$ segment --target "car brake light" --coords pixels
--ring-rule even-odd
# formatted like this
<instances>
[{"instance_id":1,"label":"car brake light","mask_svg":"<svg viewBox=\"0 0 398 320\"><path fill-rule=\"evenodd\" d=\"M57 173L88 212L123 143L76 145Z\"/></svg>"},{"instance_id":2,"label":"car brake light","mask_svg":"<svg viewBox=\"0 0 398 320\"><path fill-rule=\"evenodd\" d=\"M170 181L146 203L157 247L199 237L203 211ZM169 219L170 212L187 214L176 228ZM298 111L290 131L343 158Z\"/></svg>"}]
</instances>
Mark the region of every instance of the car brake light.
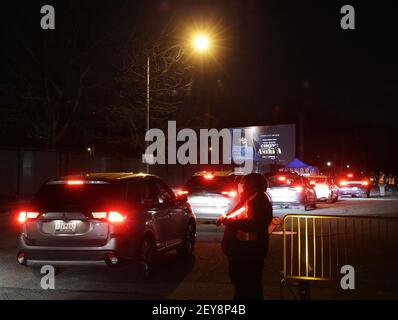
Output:
<instances>
[{"instance_id":1,"label":"car brake light","mask_svg":"<svg viewBox=\"0 0 398 320\"><path fill-rule=\"evenodd\" d=\"M106 219L107 217L107 212L93 212L92 215L94 219Z\"/></svg>"},{"instance_id":2,"label":"car brake light","mask_svg":"<svg viewBox=\"0 0 398 320\"><path fill-rule=\"evenodd\" d=\"M284 176L279 176L278 179L280 181L286 181L286 177Z\"/></svg>"},{"instance_id":3,"label":"car brake light","mask_svg":"<svg viewBox=\"0 0 398 320\"><path fill-rule=\"evenodd\" d=\"M349 173L351 174L347 174L347 177L352 178L353 176L353 174Z\"/></svg>"},{"instance_id":4,"label":"car brake light","mask_svg":"<svg viewBox=\"0 0 398 320\"><path fill-rule=\"evenodd\" d=\"M222 191L221 194L233 198L237 196L237 191L233 190L229 191Z\"/></svg>"},{"instance_id":5,"label":"car brake light","mask_svg":"<svg viewBox=\"0 0 398 320\"><path fill-rule=\"evenodd\" d=\"M111 222L123 222L125 219L125 217L120 213L116 211L110 211L108 214L108 221Z\"/></svg>"},{"instance_id":6,"label":"car brake light","mask_svg":"<svg viewBox=\"0 0 398 320\"><path fill-rule=\"evenodd\" d=\"M364 181L363 180L362 185L367 186L369 184L368 181Z\"/></svg>"},{"instance_id":7,"label":"car brake light","mask_svg":"<svg viewBox=\"0 0 398 320\"><path fill-rule=\"evenodd\" d=\"M69 185L83 185L84 181L83 183L83 180L68 180L67 183Z\"/></svg>"},{"instance_id":8,"label":"car brake light","mask_svg":"<svg viewBox=\"0 0 398 320\"><path fill-rule=\"evenodd\" d=\"M347 184L347 182L343 180L341 181L340 182L341 187L342 186L346 186Z\"/></svg>"},{"instance_id":9,"label":"car brake light","mask_svg":"<svg viewBox=\"0 0 398 320\"><path fill-rule=\"evenodd\" d=\"M39 212L26 211L22 211L19 213L18 220L20 223L24 223L28 220L32 220L36 219L39 215Z\"/></svg>"},{"instance_id":10,"label":"car brake light","mask_svg":"<svg viewBox=\"0 0 398 320\"><path fill-rule=\"evenodd\" d=\"M316 181L315 180L311 180L310 183L311 185L315 185L316 183Z\"/></svg>"},{"instance_id":11,"label":"car brake light","mask_svg":"<svg viewBox=\"0 0 398 320\"><path fill-rule=\"evenodd\" d=\"M92 215L94 219L103 220L107 220L110 222L122 222L125 220L125 216L123 216L120 212L116 211L110 211L108 212L92 212Z\"/></svg>"},{"instance_id":12,"label":"car brake light","mask_svg":"<svg viewBox=\"0 0 398 320\"><path fill-rule=\"evenodd\" d=\"M177 195L185 195L189 193L187 190L178 190L177 193Z\"/></svg>"},{"instance_id":13,"label":"car brake light","mask_svg":"<svg viewBox=\"0 0 398 320\"><path fill-rule=\"evenodd\" d=\"M206 174L202 177L204 177L204 179L208 180L212 180L214 177L214 175L210 174Z\"/></svg>"}]
</instances>

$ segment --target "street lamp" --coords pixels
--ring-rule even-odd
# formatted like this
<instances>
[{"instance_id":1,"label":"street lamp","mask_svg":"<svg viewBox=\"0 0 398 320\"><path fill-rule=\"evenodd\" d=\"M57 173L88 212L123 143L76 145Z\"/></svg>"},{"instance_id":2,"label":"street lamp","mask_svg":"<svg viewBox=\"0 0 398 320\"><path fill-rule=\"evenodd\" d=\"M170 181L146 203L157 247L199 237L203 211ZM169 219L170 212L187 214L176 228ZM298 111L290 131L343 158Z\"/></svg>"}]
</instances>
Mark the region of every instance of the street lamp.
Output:
<instances>
[{"instance_id":1,"label":"street lamp","mask_svg":"<svg viewBox=\"0 0 398 320\"><path fill-rule=\"evenodd\" d=\"M208 52L210 44L209 38L207 35L201 34L197 34L199 35L194 36L193 41L193 46L196 51L200 53Z\"/></svg>"},{"instance_id":2,"label":"street lamp","mask_svg":"<svg viewBox=\"0 0 398 320\"><path fill-rule=\"evenodd\" d=\"M332 163L329 161L325 164L329 167L331 167Z\"/></svg>"},{"instance_id":3,"label":"street lamp","mask_svg":"<svg viewBox=\"0 0 398 320\"><path fill-rule=\"evenodd\" d=\"M210 43L209 36L203 33L193 35L192 40L193 47L195 52L202 54L208 52L210 47ZM146 92L146 132L148 132L150 127L150 57L147 57L147 61ZM149 166L146 153L144 157L146 164L146 173L149 173ZM148 146L148 142L146 140L146 150Z\"/></svg>"}]
</instances>

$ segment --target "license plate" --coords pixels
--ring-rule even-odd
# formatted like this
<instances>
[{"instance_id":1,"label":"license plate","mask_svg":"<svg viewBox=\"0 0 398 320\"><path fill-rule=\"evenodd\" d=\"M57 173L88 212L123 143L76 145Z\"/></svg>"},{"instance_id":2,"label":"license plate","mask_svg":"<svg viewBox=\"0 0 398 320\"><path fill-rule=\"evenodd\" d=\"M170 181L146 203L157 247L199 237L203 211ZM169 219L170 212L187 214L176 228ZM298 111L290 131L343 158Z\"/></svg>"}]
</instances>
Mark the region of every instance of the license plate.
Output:
<instances>
[{"instance_id":1,"label":"license plate","mask_svg":"<svg viewBox=\"0 0 398 320\"><path fill-rule=\"evenodd\" d=\"M76 222L56 222L55 228L55 232L58 233L75 233L76 231Z\"/></svg>"}]
</instances>

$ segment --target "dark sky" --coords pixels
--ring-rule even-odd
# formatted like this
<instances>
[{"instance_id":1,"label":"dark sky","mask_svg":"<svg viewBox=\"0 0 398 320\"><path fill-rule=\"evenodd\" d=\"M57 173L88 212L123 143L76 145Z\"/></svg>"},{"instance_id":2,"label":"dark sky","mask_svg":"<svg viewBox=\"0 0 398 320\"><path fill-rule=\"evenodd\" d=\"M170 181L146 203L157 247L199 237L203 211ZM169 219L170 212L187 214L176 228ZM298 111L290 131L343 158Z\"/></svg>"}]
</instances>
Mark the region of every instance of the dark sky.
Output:
<instances>
[{"instance_id":1,"label":"dark sky","mask_svg":"<svg viewBox=\"0 0 398 320\"><path fill-rule=\"evenodd\" d=\"M109 29L114 33L113 44L123 41L130 28L136 23L156 33L161 29L163 23L172 17L174 22L180 26L182 37L184 25L201 24L211 25L217 38L218 51L214 61L206 65L207 102L211 112L217 118L219 126L243 126L285 123L304 123L304 160L317 165L334 158L338 164L351 163L365 169L398 170L395 158L398 145L396 140L398 95L397 39L398 23L396 17L397 12L392 1L301 1L233 0L191 1L187 0L139 1L116 0L112 1L76 1L80 14L90 22L90 37L99 37ZM13 48L18 46L8 29L15 27L30 35L33 42L41 37L43 32L39 28L39 9L42 4L56 4L57 25L74 18L65 8L63 1L15 1L11 8L6 8L7 15L3 21L3 46ZM340 27L340 8L345 4L353 5L356 12L356 29L344 31ZM112 40L107 47L100 48L110 60L105 63L112 64ZM2 86L12 79L12 75L2 72ZM24 59L23 54L17 58Z\"/></svg>"}]
</instances>

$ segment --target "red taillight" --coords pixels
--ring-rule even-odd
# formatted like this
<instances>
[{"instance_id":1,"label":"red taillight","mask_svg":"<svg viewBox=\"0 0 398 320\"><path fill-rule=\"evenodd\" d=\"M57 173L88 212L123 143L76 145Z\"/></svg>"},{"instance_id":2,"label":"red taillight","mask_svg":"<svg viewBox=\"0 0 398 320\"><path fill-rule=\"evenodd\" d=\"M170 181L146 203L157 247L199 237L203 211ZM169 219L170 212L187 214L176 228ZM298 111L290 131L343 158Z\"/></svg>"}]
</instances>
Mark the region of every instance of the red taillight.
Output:
<instances>
[{"instance_id":1,"label":"red taillight","mask_svg":"<svg viewBox=\"0 0 398 320\"><path fill-rule=\"evenodd\" d=\"M316 183L316 181L315 180L311 180L310 183L311 185L315 185Z\"/></svg>"},{"instance_id":2,"label":"red taillight","mask_svg":"<svg viewBox=\"0 0 398 320\"><path fill-rule=\"evenodd\" d=\"M68 180L67 183L69 185L82 185L84 184L83 180Z\"/></svg>"},{"instance_id":3,"label":"red taillight","mask_svg":"<svg viewBox=\"0 0 398 320\"><path fill-rule=\"evenodd\" d=\"M284 176L279 176L278 179L280 181L286 181L286 177Z\"/></svg>"},{"instance_id":4,"label":"red taillight","mask_svg":"<svg viewBox=\"0 0 398 320\"><path fill-rule=\"evenodd\" d=\"M363 180L362 185L366 186L370 183L368 181L364 181Z\"/></svg>"},{"instance_id":5,"label":"red taillight","mask_svg":"<svg viewBox=\"0 0 398 320\"><path fill-rule=\"evenodd\" d=\"M108 221L111 222L123 222L125 219L125 217L120 213L116 211L110 211L108 214Z\"/></svg>"},{"instance_id":6,"label":"red taillight","mask_svg":"<svg viewBox=\"0 0 398 320\"><path fill-rule=\"evenodd\" d=\"M347 182L343 180L341 181L340 182L340 186L346 186L347 184Z\"/></svg>"},{"instance_id":7,"label":"red taillight","mask_svg":"<svg viewBox=\"0 0 398 320\"><path fill-rule=\"evenodd\" d=\"M225 195L232 198L236 197L238 193L237 192L236 190L233 190L229 191L222 191L221 194L224 195Z\"/></svg>"},{"instance_id":8,"label":"red taillight","mask_svg":"<svg viewBox=\"0 0 398 320\"><path fill-rule=\"evenodd\" d=\"M349 173L351 174L347 174L347 177L352 178L353 176L353 174Z\"/></svg>"},{"instance_id":9,"label":"red taillight","mask_svg":"<svg viewBox=\"0 0 398 320\"><path fill-rule=\"evenodd\" d=\"M108 212L92 212L92 215L94 219L102 220L106 220L110 222L122 222L125 220L125 216L123 216L120 212L116 211L110 211Z\"/></svg>"},{"instance_id":10,"label":"red taillight","mask_svg":"<svg viewBox=\"0 0 398 320\"><path fill-rule=\"evenodd\" d=\"M104 219L104 221L107 217L107 212L93 212L92 215L94 219Z\"/></svg>"},{"instance_id":11,"label":"red taillight","mask_svg":"<svg viewBox=\"0 0 398 320\"><path fill-rule=\"evenodd\" d=\"M33 220L37 218L39 216L39 212L25 211L21 211L18 216L18 220L20 223L24 223L29 220Z\"/></svg>"},{"instance_id":12,"label":"red taillight","mask_svg":"<svg viewBox=\"0 0 398 320\"><path fill-rule=\"evenodd\" d=\"M204 177L204 179L208 180L212 180L214 177L214 175L210 174L206 174L202 177Z\"/></svg>"},{"instance_id":13,"label":"red taillight","mask_svg":"<svg viewBox=\"0 0 398 320\"><path fill-rule=\"evenodd\" d=\"M189 193L187 190L178 190L177 193L177 195L185 195Z\"/></svg>"}]
</instances>

